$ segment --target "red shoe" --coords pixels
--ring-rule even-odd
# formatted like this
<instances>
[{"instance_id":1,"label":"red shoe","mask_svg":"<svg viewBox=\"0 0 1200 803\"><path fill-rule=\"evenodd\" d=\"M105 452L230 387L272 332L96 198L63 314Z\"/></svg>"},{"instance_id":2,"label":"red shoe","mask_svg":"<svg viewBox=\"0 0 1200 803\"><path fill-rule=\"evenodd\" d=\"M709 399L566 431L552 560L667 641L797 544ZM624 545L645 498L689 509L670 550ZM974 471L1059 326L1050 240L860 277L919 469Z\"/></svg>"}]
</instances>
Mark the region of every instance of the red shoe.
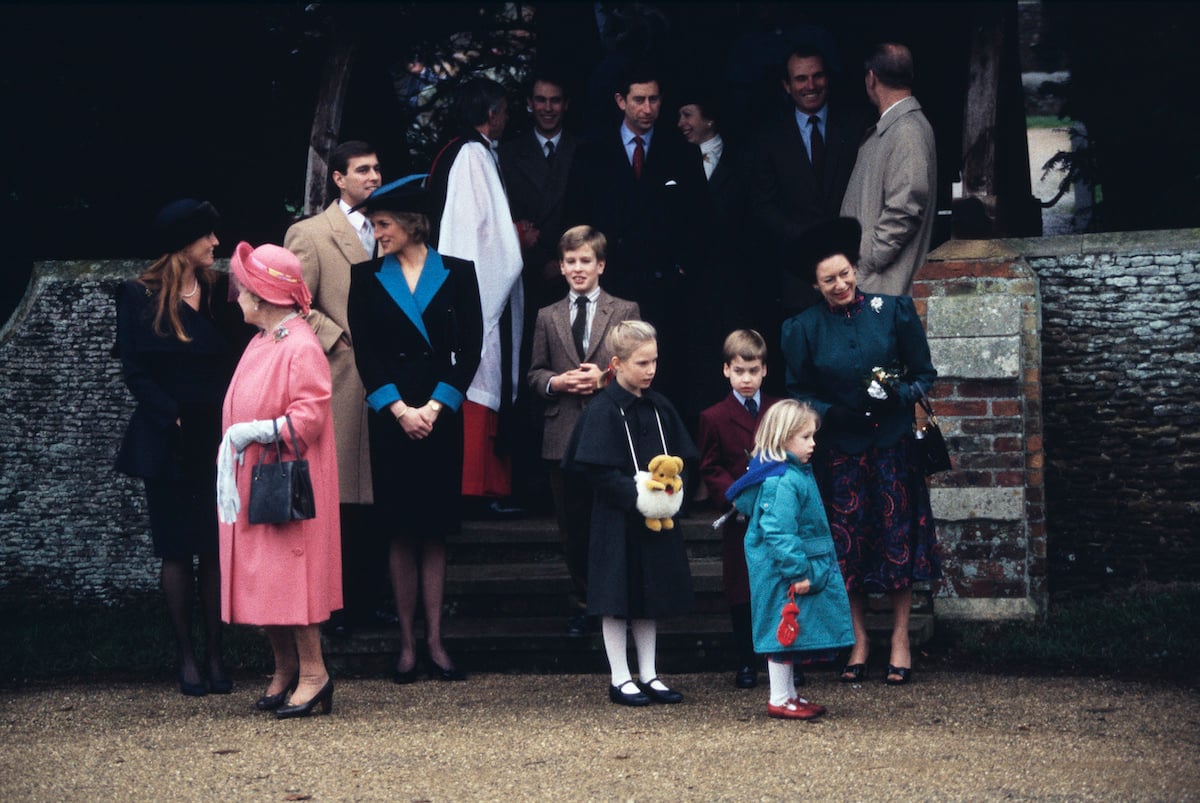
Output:
<instances>
[{"instance_id":1,"label":"red shoe","mask_svg":"<svg viewBox=\"0 0 1200 803\"><path fill-rule=\"evenodd\" d=\"M814 716L819 716L824 714L827 712L827 708L823 705L812 703L804 698L800 697L792 698L792 701L809 707L816 712Z\"/></svg>"},{"instance_id":2,"label":"red shoe","mask_svg":"<svg viewBox=\"0 0 1200 803\"><path fill-rule=\"evenodd\" d=\"M801 698L793 698L783 705L779 706L768 704L768 716L774 718L809 720L819 716L825 712L824 707L811 704Z\"/></svg>"}]
</instances>

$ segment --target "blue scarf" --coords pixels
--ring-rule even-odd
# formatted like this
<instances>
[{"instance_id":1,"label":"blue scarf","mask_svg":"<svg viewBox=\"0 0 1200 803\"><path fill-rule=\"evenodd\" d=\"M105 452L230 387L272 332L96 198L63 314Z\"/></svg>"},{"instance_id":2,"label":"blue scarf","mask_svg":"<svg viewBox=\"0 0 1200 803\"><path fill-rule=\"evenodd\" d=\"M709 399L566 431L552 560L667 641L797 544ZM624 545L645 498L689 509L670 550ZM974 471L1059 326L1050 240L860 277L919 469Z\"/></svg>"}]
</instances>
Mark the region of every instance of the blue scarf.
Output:
<instances>
[{"instance_id":1,"label":"blue scarf","mask_svg":"<svg viewBox=\"0 0 1200 803\"><path fill-rule=\"evenodd\" d=\"M731 502L745 489L759 485L769 478L783 475L786 471L787 461L780 461L764 459L762 455L756 455L751 458L746 473L731 485L726 494L726 499Z\"/></svg>"}]
</instances>

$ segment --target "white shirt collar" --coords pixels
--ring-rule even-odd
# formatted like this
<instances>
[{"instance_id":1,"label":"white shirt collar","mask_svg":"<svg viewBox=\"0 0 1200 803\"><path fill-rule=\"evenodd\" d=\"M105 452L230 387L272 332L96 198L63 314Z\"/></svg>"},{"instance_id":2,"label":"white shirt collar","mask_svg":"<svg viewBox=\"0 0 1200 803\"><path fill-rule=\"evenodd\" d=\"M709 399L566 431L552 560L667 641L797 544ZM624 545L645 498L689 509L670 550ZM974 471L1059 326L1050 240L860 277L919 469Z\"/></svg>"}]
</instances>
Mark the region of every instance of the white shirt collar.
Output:
<instances>
[{"instance_id":1,"label":"white shirt collar","mask_svg":"<svg viewBox=\"0 0 1200 803\"><path fill-rule=\"evenodd\" d=\"M537 140L542 151L545 152L546 142L553 142L557 151L561 141L563 131L560 127L559 131L555 136L548 138L544 136L538 131L534 131Z\"/></svg>"},{"instance_id":2,"label":"white shirt collar","mask_svg":"<svg viewBox=\"0 0 1200 803\"><path fill-rule=\"evenodd\" d=\"M706 156L711 154L714 160L719 160L721 154L723 150L723 141L721 135L717 134L710 139L704 142L699 145L702 155Z\"/></svg>"},{"instance_id":3,"label":"white shirt collar","mask_svg":"<svg viewBox=\"0 0 1200 803\"><path fill-rule=\"evenodd\" d=\"M654 129L652 128L644 134L636 134L628 128L626 124L622 121L621 130L622 142L628 147L633 147L633 141L636 136L640 136L643 142L644 148L649 149Z\"/></svg>"},{"instance_id":4,"label":"white shirt collar","mask_svg":"<svg viewBox=\"0 0 1200 803\"><path fill-rule=\"evenodd\" d=\"M351 211L350 205L344 200L339 198L338 204L340 209L346 216L352 228L357 232L361 232L365 223L369 223L361 211Z\"/></svg>"},{"instance_id":5,"label":"white shirt collar","mask_svg":"<svg viewBox=\"0 0 1200 803\"><path fill-rule=\"evenodd\" d=\"M598 285L587 294L587 296L589 303L596 303L600 292L600 286ZM570 304L574 305L581 294L580 294L573 290L569 290L569 296Z\"/></svg>"},{"instance_id":6,"label":"white shirt collar","mask_svg":"<svg viewBox=\"0 0 1200 803\"><path fill-rule=\"evenodd\" d=\"M753 399L760 410L761 410L761 388L756 391L752 397L744 397L737 390L732 391L734 397L738 402L744 406L749 399Z\"/></svg>"}]
</instances>

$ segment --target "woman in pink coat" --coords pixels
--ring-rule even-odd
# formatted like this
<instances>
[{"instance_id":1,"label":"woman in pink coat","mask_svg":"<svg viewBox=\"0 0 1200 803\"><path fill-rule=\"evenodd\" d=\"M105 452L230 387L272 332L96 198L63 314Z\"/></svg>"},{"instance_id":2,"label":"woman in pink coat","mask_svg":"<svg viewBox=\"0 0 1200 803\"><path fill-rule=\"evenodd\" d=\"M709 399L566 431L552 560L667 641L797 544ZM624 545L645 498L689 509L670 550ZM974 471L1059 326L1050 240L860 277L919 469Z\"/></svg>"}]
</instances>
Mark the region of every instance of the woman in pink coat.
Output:
<instances>
[{"instance_id":1,"label":"woman in pink coat","mask_svg":"<svg viewBox=\"0 0 1200 803\"><path fill-rule=\"evenodd\" d=\"M223 405L224 438L218 457L222 618L227 622L264 626L274 654L275 670L270 684L255 706L261 710L274 710L278 719L309 715L317 707L326 714L331 710L333 686L321 653L319 624L342 606L338 481L329 366L320 343L305 320L311 299L298 259L287 249L269 244L254 248L242 241L230 261L244 319L262 330L248 345L231 380ZM285 459L295 459L287 423L290 418L301 456L309 462L317 514L312 519L274 524L250 524L247 517L251 472L264 448L273 450L278 431Z\"/></svg>"}]
</instances>

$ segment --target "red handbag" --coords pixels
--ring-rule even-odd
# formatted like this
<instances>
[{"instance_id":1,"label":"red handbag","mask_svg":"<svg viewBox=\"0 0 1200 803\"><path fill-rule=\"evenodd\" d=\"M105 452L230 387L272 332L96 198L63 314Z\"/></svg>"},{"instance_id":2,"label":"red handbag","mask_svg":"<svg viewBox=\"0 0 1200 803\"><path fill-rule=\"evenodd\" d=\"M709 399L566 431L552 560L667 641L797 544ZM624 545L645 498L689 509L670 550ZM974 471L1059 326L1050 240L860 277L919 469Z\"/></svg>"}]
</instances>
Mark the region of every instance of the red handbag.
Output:
<instances>
[{"instance_id":1,"label":"red handbag","mask_svg":"<svg viewBox=\"0 0 1200 803\"><path fill-rule=\"evenodd\" d=\"M791 646L796 640L799 634L800 627L797 619L799 609L795 601L794 589L789 586L788 595L788 600L784 605L781 611L781 619L777 629L777 639L782 646Z\"/></svg>"}]
</instances>

